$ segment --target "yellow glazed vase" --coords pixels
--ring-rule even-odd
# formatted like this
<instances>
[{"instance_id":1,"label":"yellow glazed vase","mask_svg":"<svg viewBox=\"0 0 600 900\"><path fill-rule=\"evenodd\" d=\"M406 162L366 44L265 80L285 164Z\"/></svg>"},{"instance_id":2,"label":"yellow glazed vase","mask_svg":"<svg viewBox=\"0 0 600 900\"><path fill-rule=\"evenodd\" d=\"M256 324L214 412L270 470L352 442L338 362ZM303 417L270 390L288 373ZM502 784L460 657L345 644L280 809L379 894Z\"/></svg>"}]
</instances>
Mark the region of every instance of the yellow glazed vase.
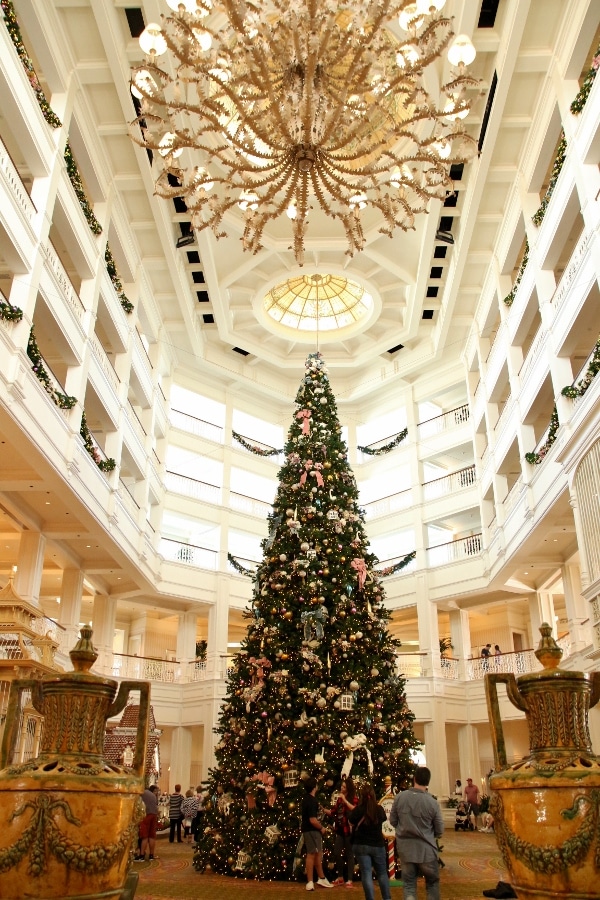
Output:
<instances>
[{"instance_id":1,"label":"yellow glazed vase","mask_svg":"<svg viewBox=\"0 0 600 900\"><path fill-rule=\"evenodd\" d=\"M552 637L550 626L545 623L540 628L542 639L536 655L543 667L541 671L516 678L512 673L491 673L484 676L495 758L495 769L490 778L491 806L497 840L517 895L524 900L547 900L566 897L587 900L600 897L600 760L593 754L588 727L588 710L600 700L600 673L573 672L557 668L563 653ZM505 683L509 700L526 715L530 741L530 756L508 766L497 693L497 683Z\"/></svg>"},{"instance_id":2,"label":"yellow glazed vase","mask_svg":"<svg viewBox=\"0 0 600 900\"><path fill-rule=\"evenodd\" d=\"M131 859L131 850L137 846L138 823L143 813L141 798L144 782L149 705L149 684L145 682L122 682L117 692L118 683L89 673L97 655L91 642L91 628L82 628L80 640L70 655L75 672L53 677L12 682L0 760L0 895L5 900L59 900L121 897ZM140 711L133 765L129 768L109 763L103 758L105 722L123 710L131 690L140 692ZM39 757L20 764L10 764L21 717L22 692L30 690L33 707L45 717Z\"/></svg>"}]
</instances>

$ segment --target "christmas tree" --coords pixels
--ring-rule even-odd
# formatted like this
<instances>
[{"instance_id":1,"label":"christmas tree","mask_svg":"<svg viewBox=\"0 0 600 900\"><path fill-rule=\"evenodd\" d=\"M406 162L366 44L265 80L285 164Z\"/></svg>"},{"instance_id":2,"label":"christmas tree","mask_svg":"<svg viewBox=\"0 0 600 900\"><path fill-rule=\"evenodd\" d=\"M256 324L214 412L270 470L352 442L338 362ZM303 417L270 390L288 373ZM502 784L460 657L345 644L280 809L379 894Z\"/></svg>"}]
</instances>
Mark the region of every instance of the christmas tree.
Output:
<instances>
[{"instance_id":1,"label":"christmas tree","mask_svg":"<svg viewBox=\"0 0 600 900\"><path fill-rule=\"evenodd\" d=\"M342 775L351 774L354 781L371 780L379 796L384 796L386 776L397 791L410 785L414 766L409 752L418 745L412 730L413 715L406 704L404 680L397 675L395 656L400 643L389 636L383 590L374 568L377 558L369 551L355 478L350 468L326 368L320 353L309 354L285 448L285 461L279 472L279 487L269 519L269 535L263 542L264 557L257 571L247 633L231 673L217 732L221 736L216 748L217 768L210 771L209 796L194 858L195 868L259 879L293 878L299 867L300 810L304 777L315 776L319 781L318 801L328 810ZM326 839L325 866L329 861Z\"/></svg>"}]
</instances>

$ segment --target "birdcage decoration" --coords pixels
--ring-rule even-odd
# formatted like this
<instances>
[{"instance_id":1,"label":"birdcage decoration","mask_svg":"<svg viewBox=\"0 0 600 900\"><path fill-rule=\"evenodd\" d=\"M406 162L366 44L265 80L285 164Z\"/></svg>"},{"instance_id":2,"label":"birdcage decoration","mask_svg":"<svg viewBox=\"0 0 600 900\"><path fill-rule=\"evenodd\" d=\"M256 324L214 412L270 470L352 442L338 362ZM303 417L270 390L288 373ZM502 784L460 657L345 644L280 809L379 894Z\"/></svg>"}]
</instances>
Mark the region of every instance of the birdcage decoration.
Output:
<instances>
[{"instance_id":1,"label":"birdcage decoration","mask_svg":"<svg viewBox=\"0 0 600 900\"><path fill-rule=\"evenodd\" d=\"M242 850L240 850L237 855L236 863L235 868L241 871L249 864L251 859L250 854Z\"/></svg>"},{"instance_id":2,"label":"birdcage decoration","mask_svg":"<svg viewBox=\"0 0 600 900\"><path fill-rule=\"evenodd\" d=\"M339 700L340 706L339 708L346 711L354 709L354 697L352 693L341 693Z\"/></svg>"},{"instance_id":3,"label":"birdcage decoration","mask_svg":"<svg viewBox=\"0 0 600 900\"><path fill-rule=\"evenodd\" d=\"M274 846L278 842L280 835L280 831L275 823L266 827L265 831L265 835L270 846Z\"/></svg>"},{"instance_id":4,"label":"birdcage decoration","mask_svg":"<svg viewBox=\"0 0 600 900\"><path fill-rule=\"evenodd\" d=\"M292 788L297 786L299 781L299 774L298 770L294 768L291 768L284 772L283 780L284 778L284 788Z\"/></svg>"},{"instance_id":5,"label":"birdcage decoration","mask_svg":"<svg viewBox=\"0 0 600 900\"><path fill-rule=\"evenodd\" d=\"M327 513L327 519L330 520L338 520L339 517L338 512L336 509L329 509Z\"/></svg>"},{"instance_id":6,"label":"birdcage decoration","mask_svg":"<svg viewBox=\"0 0 600 900\"><path fill-rule=\"evenodd\" d=\"M314 549L310 549L306 551L307 559L311 560L316 558L316 550Z\"/></svg>"}]
</instances>

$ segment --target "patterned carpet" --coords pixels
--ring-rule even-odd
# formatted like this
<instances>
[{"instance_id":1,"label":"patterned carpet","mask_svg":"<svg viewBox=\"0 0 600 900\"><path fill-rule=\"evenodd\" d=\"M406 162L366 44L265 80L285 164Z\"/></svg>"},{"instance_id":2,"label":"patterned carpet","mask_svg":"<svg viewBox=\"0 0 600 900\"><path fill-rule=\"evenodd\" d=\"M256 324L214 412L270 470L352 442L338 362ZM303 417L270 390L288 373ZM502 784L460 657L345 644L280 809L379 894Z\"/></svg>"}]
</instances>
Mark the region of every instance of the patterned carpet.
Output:
<instances>
[{"instance_id":1,"label":"patterned carpet","mask_svg":"<svg viewBox=\"0 0 600 900\"><path fill-rule=\"evenodd\" d=\"M305 895L304 883L248 881L220 876L196 873L191 864L192 848L186 844L169 844L165 837L157 840L157 854L160 858L152 862L134 864L135 870L139 872L140 878L135 900L246 900L260 900L264 897L300 897ZM482 890L495 887L499 880L506 880L506 872L494 835L471 832L455 833L452 829L442 837L444 867L441 874L441 900L482 900ZM360 882L355 882L353 891L335 888L336 892L362 900L363 894ZM392 898L402 900L402 887L392 887ZM419 900L425 900L424 884L419 885ZM376 900L381 896L376 888ZM324 892L317 890L315 894Z\"/></svg>"}]
</instances>

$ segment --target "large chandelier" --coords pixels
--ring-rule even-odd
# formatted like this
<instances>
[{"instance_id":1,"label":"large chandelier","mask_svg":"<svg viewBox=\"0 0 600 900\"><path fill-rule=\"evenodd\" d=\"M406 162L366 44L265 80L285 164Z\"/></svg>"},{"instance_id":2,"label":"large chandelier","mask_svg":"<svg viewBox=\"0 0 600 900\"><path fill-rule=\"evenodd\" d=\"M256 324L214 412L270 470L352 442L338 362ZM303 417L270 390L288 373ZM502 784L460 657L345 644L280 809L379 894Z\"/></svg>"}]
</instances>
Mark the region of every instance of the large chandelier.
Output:
<instances>
[{"instance_id":1,"label":"large chandelier","mask_svg":"<svg viewBox=\"0 0 600 900\"><path fill-rule=\"evenodd\" d=\"M466 134L462 121L469 111L468 88L478 83L465 72L476 53L467 35L453 36L451 21L440 14L446 0L351 0L170 0L166 0L173 13L161 17L161 24L149 24L139 38L146 62L132 69L132 92L140 104L140 114L130 129L134 141L153 152L161 168L154 189L163 198L184 197L195 231L210 227L218 239L225 235L223 219L230 208L238 206L244 213L243 248L255 254L260 249L266 224L287 213L291 222L294 255L301 266L312 210L319 210L344 226L350 256L365 246L362 215L376 209L381 233L391 236L396 227L407 231L433 198L443 199L454 188L448 172L451 164L466 161L474 152L474 140ZM445 84L433 77L435 98L425 85L423 72L442 56L447 47L452 69Z\"/></svg>"}]
</instances>

